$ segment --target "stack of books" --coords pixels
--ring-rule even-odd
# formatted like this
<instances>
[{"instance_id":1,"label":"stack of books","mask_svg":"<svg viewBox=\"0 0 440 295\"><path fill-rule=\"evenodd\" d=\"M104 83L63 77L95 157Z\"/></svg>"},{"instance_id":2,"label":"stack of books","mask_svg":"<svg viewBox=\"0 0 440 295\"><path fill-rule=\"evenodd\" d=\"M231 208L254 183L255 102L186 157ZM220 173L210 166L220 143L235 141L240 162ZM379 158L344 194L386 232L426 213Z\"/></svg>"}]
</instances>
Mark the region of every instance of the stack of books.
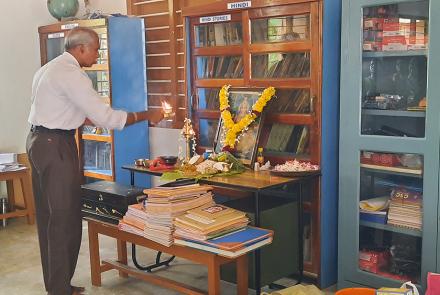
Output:
<instances>
[{"instance_id":1,"label":"stack of books","mask_svg":"<svg viewBox=\"0 0 440 295\"><path fill-rule=\"evenodd\" d=\"M411 191L404 189L398 188L400 189L394 189L391 194L391 202L389 207L388 218L388 224L405 227L412 229L421 230L422 226L423 211L423 202L422 195L416 192Z\"/></svg>"},{"instance_id":2,"label":"stack of books","mask_svg":"<svg viewBox=\"0 0 440 295\"><path fill-rule=\"evenodd\" d=\"M187 211L205 205L210 205L214 204L211 186L202 186L198 184L176 187L159 187L143 190L147 197L143 204L137 204L129 206L128 210L119 225L119 229L141 235L158 243L168 246L173 245L174 218L185 213Z\"/></svg>"},{"instance_id":3,"label":"stack of books","mask_svg":"<svg viewBox=\"0 0 440 295\"><path fill-rule=\"evenodd\" d=\"M186 214L180 216L175 219L175 227L176 225L175 237L189 238L202 241L223 235L246 227L249 221L245 213L232 208L217 204L210 204L196 209L188 210Z\"/></svg>"},{"instance_id":4,"label":"stack of books","mask_svg":"<svg viewBox=\"0 0 440 295\"><path fill-rule=\"evenodd\" d=\"M272 242L273 232L269 230L252 227L248 227L249 220L245 213L219 204L213 204L190 210L186 214L179 216L175 219L175 225L174 240L175 244L183 245L208 251L227 257L237 257L247 252Z\"/></svg>"}]
</instances>

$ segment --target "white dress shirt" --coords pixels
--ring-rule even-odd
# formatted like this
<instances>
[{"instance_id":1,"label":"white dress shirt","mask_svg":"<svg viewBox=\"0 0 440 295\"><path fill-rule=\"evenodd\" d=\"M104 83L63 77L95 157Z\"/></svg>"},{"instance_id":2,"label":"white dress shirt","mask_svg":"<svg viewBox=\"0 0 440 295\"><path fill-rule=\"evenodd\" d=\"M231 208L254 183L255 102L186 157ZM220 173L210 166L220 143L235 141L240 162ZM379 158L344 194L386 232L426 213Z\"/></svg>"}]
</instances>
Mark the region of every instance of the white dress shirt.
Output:
<instances>
[{"instance_id":1,"label":"white dress shirt","mask_svg":"<svg viewBox=\"0 0 440 295\"><path fill-rule=\"evenodd\" d=\"M94 89L91 80L85 72L80 66L77 60L68 51L48 63L38 70L34 77L32 87L32 103L28 122L35 126L43 126L50 129L62 129L67 130L76 129L82 125L87 117L98 127L103 127L111 129L122 129L126 123L127 115L126 111L113 110L109 105L105 104L103 100Z\"/></svg>"}]
</instances>

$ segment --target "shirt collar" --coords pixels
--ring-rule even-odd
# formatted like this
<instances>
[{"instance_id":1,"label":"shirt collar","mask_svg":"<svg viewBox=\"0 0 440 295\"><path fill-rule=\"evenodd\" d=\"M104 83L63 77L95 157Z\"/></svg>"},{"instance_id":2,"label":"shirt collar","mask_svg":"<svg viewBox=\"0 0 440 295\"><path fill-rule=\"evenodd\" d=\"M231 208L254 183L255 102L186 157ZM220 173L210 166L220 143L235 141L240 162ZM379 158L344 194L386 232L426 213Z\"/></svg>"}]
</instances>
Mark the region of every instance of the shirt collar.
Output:
<instances>
[{"instance_id":1,"label":"shirt collar","mask_svg":"<svg viewBox=\"0 0 440 295\"><path fill-rule=\"evenodd\" d=\"M78 67L80 67L79 63L73 55L66 51L66 52L63 53L63 56L66 61L70 64L74 65Z\"/></svg>"}]
</instances>

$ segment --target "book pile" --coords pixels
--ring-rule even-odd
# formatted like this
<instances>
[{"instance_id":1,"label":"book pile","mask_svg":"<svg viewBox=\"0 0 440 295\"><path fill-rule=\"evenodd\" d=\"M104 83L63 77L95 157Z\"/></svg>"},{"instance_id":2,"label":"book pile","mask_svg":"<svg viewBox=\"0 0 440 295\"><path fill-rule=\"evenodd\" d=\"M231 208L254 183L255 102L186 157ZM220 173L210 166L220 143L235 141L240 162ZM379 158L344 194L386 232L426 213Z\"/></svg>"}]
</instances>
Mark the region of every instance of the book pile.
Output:
<instances>
[{"instance_id":1,"label":"book pile","mask_svg":"<svg viewBox=\"0 0 440 295\"><path fill-rule=\"evenodd\" d=\"M249 220L245 213L219 204L204 206L190 210L185 215L179 216L175 219L175 225L174 240L175 244L183 245L208 251L213 252L226 257L236 257L247 252L272 242L273 232L269 230L252 227L248 227Z\"/></svg>"},{"instance_id":2,"label":"book pile","mask_svg":"<svg viewBox=\"0 0 440 295\"><path fill-rule=\"evenodd\" d=\"M423 206L423 202L422 195L418 193L404 189L400 188L398 189L394 189L391 194L391 200L388 213L388 224L404 227L412 229L421 230L422 226L422 222L423 214L422 210Z\"/></svg>"},{"instance_id":3,"label":"book pile","mask_svg":"<svg viewBox=\"0 0 440 295\"><path fill-rule=\"evenodd\" d=\"M176 187L158 187L150 189L145 189L144 193L148 195L144 205L140 204L131 205L119 225L119 229L141 235L158 243L168 246L173 245L174 218L185 213L187 211L205 205L209 205L213 204L211 186L202 186L198 184Z\"/></svg>"}]
</instances>

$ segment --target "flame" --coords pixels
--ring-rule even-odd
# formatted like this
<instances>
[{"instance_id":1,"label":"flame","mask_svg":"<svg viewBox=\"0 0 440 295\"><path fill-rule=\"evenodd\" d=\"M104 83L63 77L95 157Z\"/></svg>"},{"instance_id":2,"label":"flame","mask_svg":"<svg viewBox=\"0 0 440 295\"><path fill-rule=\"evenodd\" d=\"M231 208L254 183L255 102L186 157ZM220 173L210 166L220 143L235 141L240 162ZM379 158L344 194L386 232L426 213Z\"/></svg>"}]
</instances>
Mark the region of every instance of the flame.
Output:
<instances>
[{"instance_id":1,"label":"flame","mask_svg":"<svg viewBox=\"0 0 440 295\"><path fill-rule=\"evenodd\" d=\"M168 103L166 101L162 101L162 108L164 111L165 112L171 112L172 110L172 106Z\"/></svg>"}]
</instances>

